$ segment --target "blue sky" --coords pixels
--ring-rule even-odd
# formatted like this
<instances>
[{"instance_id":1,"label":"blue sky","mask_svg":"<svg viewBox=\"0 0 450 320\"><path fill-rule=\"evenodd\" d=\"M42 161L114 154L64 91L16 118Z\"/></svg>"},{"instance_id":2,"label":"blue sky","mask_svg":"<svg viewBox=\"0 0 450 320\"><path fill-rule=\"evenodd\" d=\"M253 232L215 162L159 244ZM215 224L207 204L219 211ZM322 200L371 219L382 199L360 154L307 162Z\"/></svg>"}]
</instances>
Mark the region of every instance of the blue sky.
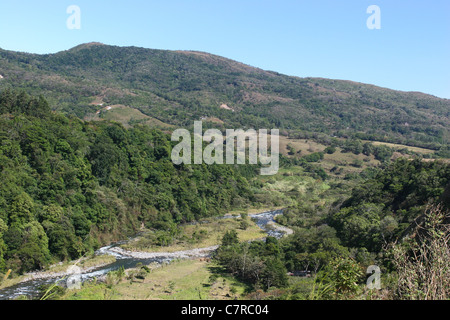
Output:
<instances>
[{"instance_id":1,"label":"blue sky","mask_svg":"<svg viewBox=\"0 0 450 320\"><path fill-rule=\"evenodd\" d=\"M130 0L126 1L118 0L52 0L1 0L0 5L0 47L4 49L37 53L52 53L68 49L82 43L96 41L111 45L128 46L175 50L197 50L216 54L264 69L301 77L319 77L357 81L405 91L419 91L450 99L450 1L446 0L307 0ZM81 11L81 30L69 30L65 24L69 16L66 11L70 5L78 5ZM366 11L370 5L377 5L381 10L381 30L369 30L365 23L370 15Z\"/></svg>"}]
</instances>

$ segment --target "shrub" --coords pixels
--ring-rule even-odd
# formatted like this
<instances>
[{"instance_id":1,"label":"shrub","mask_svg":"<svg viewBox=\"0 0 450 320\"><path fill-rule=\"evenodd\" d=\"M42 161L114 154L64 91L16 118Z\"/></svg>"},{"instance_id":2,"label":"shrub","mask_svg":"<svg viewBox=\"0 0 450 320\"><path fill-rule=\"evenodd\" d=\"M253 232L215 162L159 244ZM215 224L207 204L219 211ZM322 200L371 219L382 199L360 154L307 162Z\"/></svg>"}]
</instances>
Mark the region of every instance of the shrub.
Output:
<instances>
[{"instance_id":1,"label":"shrub","mask_svg":"<svg viewBox=\"0 0 450 320\"><path fill-rule=\"evenodd\" d=\"M396 294L399 299L424 300L446 300L450 299L450 233L449 214L443 210L442 206L432 206L428 207L424 216L424 222L418 226L414 231L415 237L406 242L394 244L389 248L392 255L392 262L398 273L398 286Z\"/></svg>"}]
</instances>

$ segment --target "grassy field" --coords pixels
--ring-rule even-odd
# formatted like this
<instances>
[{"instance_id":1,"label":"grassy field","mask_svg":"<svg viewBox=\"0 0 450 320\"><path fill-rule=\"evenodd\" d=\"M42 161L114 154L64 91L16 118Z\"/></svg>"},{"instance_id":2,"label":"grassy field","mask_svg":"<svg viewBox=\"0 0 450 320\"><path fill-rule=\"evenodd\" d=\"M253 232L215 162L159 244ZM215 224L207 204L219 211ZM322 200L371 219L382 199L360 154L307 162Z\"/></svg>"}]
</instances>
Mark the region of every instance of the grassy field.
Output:
<instances>
[{"instance_id":1,"label":"grassy field","mask_svg":"<svg viewBox=\"0 0 450 320\"><path fill-rule=\"evenodd\" d=\"M171 126L163 122L151 117L144 114L140 111L134 108L122 105L113 105L101 109L94 115L89 116L84 120L93 121L99 121L103 120L112 121L120 123L125 127L128 128L137 123L151 126L152 127L169 128Z\"/></svg>"},{"instance_id":2,"label":"grassy field","mask_svg":"<svg viewBox=\"0 0 450 320\"><path fill-rule=\"evenodd\" d=\"M410 146L398 144L384 142L374 141L367 141L363 140L364 144L366 142L372 143L374 145L385 145L392 148L397 149L405 149L405 148L413 152L424 154L428 154L435 153L435 151L434 150L417 147Z\"/></svg>"},{"instance_id":3,"label":"grassy field","mask_svg":"<svg viewBox=\"0 0 450 320\"><path fill-rule=\"evenodd\" d=\"M137 283L123 282L115 287L119 299L136 299L141 300L145 299L182 300L200 300L205 299L209 300L228 299L238 298L245 290L245 286L229 276L216 277L212 278L215 265L204 261L194 260L184 260L152 271L142 283Z\"/></svg>"},{"instance_id":4,"label":"grassy field","mask_svg":"<svg viewBox=\"0 0 450 320\"><path fill-rule=\"evenodd\" d=\"M291 145L297 152L300 151L302 152L297 156L304 156L316 152L320 152L325 150L326 146L309 139L293 139L280 135L279 137L280 149L280 153L288 157L288 145Z\"/></svg>"},{"instance_id":5,"label":"grassy field","mask_svg":"<svg viewBox=\"0 0 450 320\"><path fill-rule=\"evenodd\" d=\"M246 285L231 277L220 272L220 267L211 262L196 260L183 260L181 261L175 261L167 265L156 268L146 275L145 279L138 280L136 279L131 280L126 276L120 281L112 286L104 283L85 283L80 290L69 290L61 299L68 300L179 300L216 300L240 298L247 288ZM128 275L134 271L130 270Z\"/></svg>"},{"instance_id":6,"label":"grassy field","mask_svg":"<svg viewBox=\"0 0 450 320\"><path fill-rule=\"evenodd\" d=\"M362 154L356 155L353 153L343 153L341 148L335 148L338 150L332 154L324 154L324 160L321 161L321 165L329 174L334 167L342 168L340 175L345 176L345 174L359 172L366 168L378 166L380 163L380 161L376 160L373 155L369 156ZM359 165L354 165L359 162ZM333 175L337 175L334 172Z\"/></svg>"},{"instance_id":7,"label":"grassy field","mask_svg":"<svg viewBox=\"0 0 450 320\"><path fill-rule=\"evenodd\" d=\"M373 155L369 156L362 154L357 155L350 152L342 152L342 149L338 147L333 154L329 154L325 153L324 159L319 162L320 166L329 174L333 176L344 176L349 173L357 173L368 167L378 166L381 163L375 159ZM288 157L300 158L315 152L322 152L326 149L325 145L319 143L309 139L291 139L280 135L280 153ZM296 153L295 155L289 154L288 144L295 149Z\"/></svg>"}]
</instances>

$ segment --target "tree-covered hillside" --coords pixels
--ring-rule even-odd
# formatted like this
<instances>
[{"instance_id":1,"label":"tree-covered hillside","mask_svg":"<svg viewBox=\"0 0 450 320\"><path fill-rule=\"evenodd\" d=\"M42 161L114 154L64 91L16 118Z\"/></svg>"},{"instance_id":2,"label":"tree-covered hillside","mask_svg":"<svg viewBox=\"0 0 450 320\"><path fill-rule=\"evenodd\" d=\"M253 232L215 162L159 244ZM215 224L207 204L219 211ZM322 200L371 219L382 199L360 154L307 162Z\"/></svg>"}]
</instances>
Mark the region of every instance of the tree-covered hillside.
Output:
<instances>
[{"instance_id":1,"label":"tree-covered hillside","mask_svg":"<svg viewBox=\"0 0 450 320\"><path fill-rule=\"evenodd\" d=\"M393 142L437 149L448 144L450 121L450 101L419 93L406 93L354 82L312 78L291 77L251 67L231 60L205 53L197 52L153 50L134 47L118 47L92 43L79 46L67 51L45 55L29 54L0 50L0 72L4 77L0 82L0 88L13 87L26 89L29 93L42 94L49 99L51 107L82 118L99 110L102 106L120 104L134 108L149 116L177 126L191 126L193 121L201 118L212 119L209 125L224 128L234 127L277 128L292 131L320 132L330 136L346 137Z\"/></svg>"},{"instance_id":2,"label":"tree-covered hillside","mask_svg":"<svg viewBox=\"0 0 450 320\"><path fill-rule=\"evenodd\" d=\"M42 96L38 98L16 91L4 90L0 96L0 273L10 268L16 273L37 269L55 261L77 258L96 249L102 244L134 234L143 226L176 231L178 223L225 213L235 205L245 201L251 203L253 196L247 179L256 174L256 168L246 166L210 165L175 166L170 159L172 144L169 135L143 125L127 130L117 124L105 122L97 123L84 122L75 117L66 117L60 114L51 112L47 102Z\"/></svg>"}]
</instances>

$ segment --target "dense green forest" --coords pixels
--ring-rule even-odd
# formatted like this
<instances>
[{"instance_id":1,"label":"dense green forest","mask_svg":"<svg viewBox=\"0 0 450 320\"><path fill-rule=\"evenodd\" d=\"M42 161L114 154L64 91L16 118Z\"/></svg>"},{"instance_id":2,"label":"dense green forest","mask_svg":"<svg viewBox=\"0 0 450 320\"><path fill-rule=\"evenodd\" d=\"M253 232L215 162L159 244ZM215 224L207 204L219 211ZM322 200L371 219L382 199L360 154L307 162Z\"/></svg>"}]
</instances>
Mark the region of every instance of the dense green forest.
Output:
<instances>
[{"instance_id":1,"label":"dense green forest","mask_svg":"<svg viewBox=\"0 0 450 320\"><path fill-rule=\"evenodd\" d=\"M372 253L376 255L383 250L383 245L406 236L410 226L423 214L426 206L432 203L437 204L439 203L446 187L450 182L450 166L444 163L415 160L400 159L394 162L386 164L384 168L372 170L362 182L354 187L351 192L351 196L318 220L312 220L312 224L308 224L306 219L301 219L304 213L301 206L290 208L287 213L285 223L289 225L301 225L292 242L297 252L315 254L326 246L330 246L330 252L350 249L359 252ZM302 262L292 259L289 263L296 265L296 268L300 268Z\"/></svg>"},{"instance_id":2,"label":"dense green forest","mask_svg":"<svg viewBox=\"0 0 450 320\"><path fill-rule=\"evenodd\" d=\"M170 135L142 125L128 130L117 124L104 122L98 123L84 122L75 117L68 117L51 111L44 97L32 97L21 91L4 90L0 96L0 169L1 173L0 194L0 272L10 268L16 273L39 269L52 262L67 259L75 259L98 248L102 244L134 234L143 224L148 227L170 230L177 224L225 213L239 203L253 201L248 179L256 174L256 168L245 166L211 165L175 166L170 159L171 148Z\"/></svg>"},{"instance_id":3,"label":"dense green forest","mask_svg":"<svg viewBox=\"0 0 450 320\"><path fill-rule=\"evenodd\" d=\"M448 163L436 161L431 162L401 158L396 161L385 163L381 168L371 168L363 172L347 197L340 198L328 207L311 207L312 201L299 201L297 205L289 206L277 222L294 229L293 234L278 240L269 236L265 241L239 242L234 234L226 234L215 258L225 269L243 281L252 285L255 290L279 289L260 294L270 299L337 299L368 298L363 295L367 268L374 265L379 266L384 274L384 288L389 290L384 299L424 298L423 292L431 278L432 271L443 282L448 275L448 250L450 197L450 167ZM309 284L307 278L294 285L288 282L287 272L296 270L315 275L314 281ZM435 282L434 287L444 292L439 298L448 297L449 291L448 284ZM411 282L416 281L416 288L409 284L402 288L406 279ZM422 253L428 261L426 266L418 258ZM401 270L401 266L409 264L410 270ZM421 269L415 276L413 266ZM443 267L437 267L441 260Z\"/></svg>"},{"instance_id":4,"label":"dense green forest","mask_svg":"<svg viewBox=\"0 0 450 320\"><path fill-rule=\"evenodd\" d=\"M355 82L324 79L291 77L259 69L217 56L200 52L153 50L134 47L118 47L92 43L54 54L40 55L0 50L0 71L4 77L0 82L0 88L22 88L34 95L42 94L49 100L51 108L82 118L97 111L100 106L122 104L168 124L187 127L200 118L209 118L215 120L204 124L220 128L277 128L293 134L306 133L322 134L331 137L352 138L383 141L439 149L449 145L449 113L450 101L415 92L401 92Z\"/></svg>"}]
</instances>

